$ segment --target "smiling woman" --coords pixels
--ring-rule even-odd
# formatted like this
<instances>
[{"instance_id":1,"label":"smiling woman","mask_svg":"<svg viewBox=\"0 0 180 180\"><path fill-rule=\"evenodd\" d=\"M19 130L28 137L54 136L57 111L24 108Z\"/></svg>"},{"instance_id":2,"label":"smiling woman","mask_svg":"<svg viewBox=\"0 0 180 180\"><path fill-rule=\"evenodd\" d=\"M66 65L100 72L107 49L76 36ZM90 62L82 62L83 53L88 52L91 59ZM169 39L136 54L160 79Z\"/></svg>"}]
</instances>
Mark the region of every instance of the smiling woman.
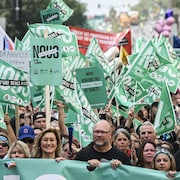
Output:
<instances>
[{"instance_id":1,"label":"smiling woman","mask_svg":"<svg viewBox=\"0 0 180 180\"><path fill-rule=\"evenodd\" d=\"M60 136L57 130L53 128L48 128L50 129L43 130L39 135L36 140L35 144L34 145L33 151L32 153L34 158L45 158L52 159L61 158L61 143Z\"/></svg>"}]
</instances>

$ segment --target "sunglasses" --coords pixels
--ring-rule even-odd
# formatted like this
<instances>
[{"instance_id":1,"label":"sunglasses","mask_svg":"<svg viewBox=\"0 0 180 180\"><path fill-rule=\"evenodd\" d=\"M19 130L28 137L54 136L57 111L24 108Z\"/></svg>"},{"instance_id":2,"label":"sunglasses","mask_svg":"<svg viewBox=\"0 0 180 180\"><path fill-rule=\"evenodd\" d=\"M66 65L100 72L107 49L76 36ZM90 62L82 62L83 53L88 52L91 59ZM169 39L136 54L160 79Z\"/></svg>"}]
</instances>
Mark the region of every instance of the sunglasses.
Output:
<instances>
[{"instance_id":1,"label":"sunglasses","mask_svg":"<svg viewBox=\"0 0 180 180\"><path fill-rule=\"evenodd\" d=\"M8 145L7 143L0 143L0 146L5 147L9 146Z\"/></svg>"}]
</instances>

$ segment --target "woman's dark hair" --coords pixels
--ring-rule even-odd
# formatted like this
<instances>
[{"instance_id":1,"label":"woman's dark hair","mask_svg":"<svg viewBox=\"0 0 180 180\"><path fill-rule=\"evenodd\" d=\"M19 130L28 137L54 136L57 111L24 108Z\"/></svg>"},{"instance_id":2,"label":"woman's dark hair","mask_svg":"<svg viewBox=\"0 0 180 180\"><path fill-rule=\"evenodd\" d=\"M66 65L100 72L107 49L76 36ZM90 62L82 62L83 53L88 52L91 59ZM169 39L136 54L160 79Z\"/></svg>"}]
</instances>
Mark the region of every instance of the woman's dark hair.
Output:
<instances>
[{"instance_id":1,"label":"woman's dark hair","mask_svg":"<svg viewBox=\"0 0 180 180\"><path fill-rule=\"evenodd\" d=\"M140 147L139 150L139 165L140 167L144 167L144 163L143 152L146 144L152 144L156 150L156 144L153 142L149 140L148 140L144 142L143 142Z\"/></svg>"}]
</instances>

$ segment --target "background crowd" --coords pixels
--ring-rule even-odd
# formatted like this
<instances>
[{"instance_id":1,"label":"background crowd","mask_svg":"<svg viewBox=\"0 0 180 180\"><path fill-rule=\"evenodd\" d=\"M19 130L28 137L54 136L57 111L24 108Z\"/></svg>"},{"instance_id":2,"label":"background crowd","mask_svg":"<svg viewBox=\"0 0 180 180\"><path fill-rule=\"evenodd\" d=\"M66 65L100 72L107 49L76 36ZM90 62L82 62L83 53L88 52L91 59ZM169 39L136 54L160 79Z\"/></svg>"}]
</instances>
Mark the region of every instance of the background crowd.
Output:
<instances>
[{"instance_id":1,"label":"background crowd","mask_svg":"<svg viewBox=\"0 0 180 180\"><path fill-rule=\"evenodd\" d=\"M65 124L65 118L64 105L61 101L56 101L58 116L56 117L52 112L50 124L50 127L46 127L46 113L30 106L26 107L19 107L18 111L20 127L17 134L16 128L15 117L10 118L8 114L5 114L4 121L6 124L6 129L0 127L0 159L23 158L45 158L54 159L58 162L62 160L74 160L87 161L89 165L87 168L91 171L100 166L102 162L110 161L113 169L118 167L122 164L163 171L166 172L168 177L175 177L176 172L180 171L180 127L178 124L173 131L166 134L166 136L157 136L156 131L153 125L158 106L158 101L153 103L151 106L144 106L136 113L131 109L129 110L127 118L120 116L118 120L114 121L109 103L105 108L98 111L100 120L94 125L92 135L94 140L87 146L83 148L78 140L73 135L71 139L68 133L68 129ZM175 113L177 120L179 120L180 108L180 90L178 89L176 93L171 95ZM134 127L133 118L138 119L142 124L137 128ZM10 168L16 166L15 162L8 166Z\"/></svg>"}]
</instances>

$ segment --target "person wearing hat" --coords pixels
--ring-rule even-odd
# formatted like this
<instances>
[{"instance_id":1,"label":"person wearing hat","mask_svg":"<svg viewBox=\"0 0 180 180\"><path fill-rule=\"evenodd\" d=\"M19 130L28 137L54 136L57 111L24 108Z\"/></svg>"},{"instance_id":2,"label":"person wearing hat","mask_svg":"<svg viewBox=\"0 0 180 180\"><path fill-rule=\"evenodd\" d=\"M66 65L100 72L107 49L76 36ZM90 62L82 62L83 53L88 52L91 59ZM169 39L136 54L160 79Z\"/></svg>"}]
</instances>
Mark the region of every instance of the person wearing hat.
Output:
<instances>
[{"instance_id":1,"label":"person wearing hat","mask_svg":"<svg viewBox=\"0 0 180 180\"><path fill-rule=\"evenodd\" d=\"M8 151L10 144L10 140L7 134L2 132L0 132L0 159L3 159L6 155Z\"/></svg>"},{"instance_id":2,"label":"person wearing hat","mask_svg":"<svg viewBox=\"0 0 180 180\"><path fill-rule=\"evenodd\" d=\"M47 129L46 128L46 116L45 112L43 112L39 111L39 112L34 113L33 118L33 128Z\"/></svg>"},{"instance_id":3,"label":"person wearing hat","mask_svg":"<svg viewBox=\"0 0 180 180\"><path fill-rule=\"evenodd\" d=\"M20 140L27 144L31 152L32 148L34 141L35 136L34 131L34 129L30 126L21 126L19 130L19 133L18 140Z\"/></svg>"}]
</instances>

